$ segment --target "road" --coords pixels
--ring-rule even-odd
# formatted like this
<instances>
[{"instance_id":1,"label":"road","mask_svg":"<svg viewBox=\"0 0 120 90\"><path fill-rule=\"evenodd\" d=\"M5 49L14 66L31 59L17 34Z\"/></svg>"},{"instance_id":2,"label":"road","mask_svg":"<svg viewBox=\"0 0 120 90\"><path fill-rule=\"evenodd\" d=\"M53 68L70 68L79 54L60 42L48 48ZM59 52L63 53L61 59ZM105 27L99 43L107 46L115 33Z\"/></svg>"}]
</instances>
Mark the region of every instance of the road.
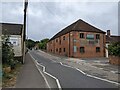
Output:
<instances>
[{"instance_id":1,"label":"road","mask_svg":"<svg viewBox=\"0 0 120 90\"><path fill-rule=\"evenodd\" d=\"M52 61L54 60L49 59L49 57L46 57L39 53L42 53L38 51L30 51L30 53L34 59L38 61L38 63L39 63L44 66L46 67L46 72L47 72L52 75L58 79L62 88L117 88L117 85L104 81L90 77L87 76L83 74L77 70L76 69L64 66L59 63Z\"/></svg>"}]
</instances>

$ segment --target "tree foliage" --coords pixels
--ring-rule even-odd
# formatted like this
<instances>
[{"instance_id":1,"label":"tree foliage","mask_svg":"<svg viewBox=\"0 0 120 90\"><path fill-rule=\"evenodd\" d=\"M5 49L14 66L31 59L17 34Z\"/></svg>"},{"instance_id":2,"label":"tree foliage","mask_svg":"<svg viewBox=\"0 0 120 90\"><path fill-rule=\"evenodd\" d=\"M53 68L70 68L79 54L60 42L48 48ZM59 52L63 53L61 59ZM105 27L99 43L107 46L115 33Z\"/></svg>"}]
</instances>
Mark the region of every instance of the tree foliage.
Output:
<instances>
[{"instance_id":1,"label":"tree foliage","mask_svg":"<svg viewBox=\"0 0 120 90\"><path fill-rule=\"evenodd\" d=\"M116 43L111 43L108 48L109 55L120 56L120 42L114 42Z\"/></svg>"},{"instance_id":2,"label":"tree foliage","mask_svg":"<svg viewBox=\"0 0 120 90\"><path fill-rule=\"evenodd\" d=\"M9 36L5 35L2 37L3 42L2 40L2 63L5 64L10 65L8 66L14 67L14 51L12 47L12 45L9 41Z\"/></svg>"},{"instance_id":3,"label":"tree foliage","mask_svg":"<svg viewBox=\"0 0 120 90\"><path fill-rule=\"evenodd\" d=\"M35 41L34 41L30 39L29 39L27 40L26 41L26 47L30 49L32 49L35 45Z\"/></svg>"},{"instance_id":4,"label":"tree foliage","mask_svg":"<svg viewBox=\"0 0 120 90\"><path fill-rule=\"evenodd\" d=\"M47 42L50 40L47 38L43 39L42 39L39 44L39 48L45 50L46 50L47 46Z\"/></svg>"}]
</instances>

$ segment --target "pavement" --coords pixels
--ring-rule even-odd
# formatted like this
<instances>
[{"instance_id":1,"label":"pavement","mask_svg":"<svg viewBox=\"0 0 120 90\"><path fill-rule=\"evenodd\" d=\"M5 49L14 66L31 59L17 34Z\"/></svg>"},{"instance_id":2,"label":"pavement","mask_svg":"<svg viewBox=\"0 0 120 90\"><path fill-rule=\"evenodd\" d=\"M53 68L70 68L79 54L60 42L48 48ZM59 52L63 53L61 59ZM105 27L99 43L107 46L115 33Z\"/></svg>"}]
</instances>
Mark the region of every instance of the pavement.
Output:
<instances>
[{"instance_id":1,"label":"pavement","mask_svg":"<svg viewBox=\"0 0 120 90\"><path fill-rule=\"evenodd\" d=\"M77 68L88 74L104 79L105 79L115 82L120 83L120 78L119 80L120 75L119 68L120 70L120 66L117 66L109 64L109 60L106 58L93 58L87 59L89 58L84 59L76 58L72 58L61 56L54 54L50 53L46 53L40 50L39 51L39 52L44 54L44 57L50 57L48 58L54 60L58 62L62 62L62 63L70 66L73 67Z\"/></svg>"},{"instance_id":2,"label":"pavement","mask_svg":"<svg viewBox=\"0 0 120 90\"><path fill-rule=\"evenodd\" d=\"M21 69L19 74L17 78L17 82L16 83L15 88L48 88L48 87L42 75L41 73L40 75L40 73L35 65L35 63L34 63L32 58L31 57L29 53L27 53L26 56L25 63Z\"/></svg>"},{"instance_id":3,"label":"pavement","mask_svg":"<svg viewBox=\"0 0 120 90\"><path fill-rule=\"evenodd\" d=\"M79 61L78 63L74 62L73 58L61 58L54 55L49 54L39 50L40 51L30 51L30 53L35 60L40 64L38 65L41 65L45 67L45 71L49 74L55 77L59 80L59 85L63 88L116 88L119 86L115 83L109 82L101 79L101 80L97 78L93 78L91 75L85 74L81 71L81 69L85 71L85 69L87 70L94 69L92 72L97 69L93 67L91 68L93 69L91 69L89 65L84 64L85 62L79 64ZM101 71L99 72L103 74L103 72ZM97 72L96 70L95 72ZM98 76L100 76L99 74Z\"/></svg>"}]
</instances>

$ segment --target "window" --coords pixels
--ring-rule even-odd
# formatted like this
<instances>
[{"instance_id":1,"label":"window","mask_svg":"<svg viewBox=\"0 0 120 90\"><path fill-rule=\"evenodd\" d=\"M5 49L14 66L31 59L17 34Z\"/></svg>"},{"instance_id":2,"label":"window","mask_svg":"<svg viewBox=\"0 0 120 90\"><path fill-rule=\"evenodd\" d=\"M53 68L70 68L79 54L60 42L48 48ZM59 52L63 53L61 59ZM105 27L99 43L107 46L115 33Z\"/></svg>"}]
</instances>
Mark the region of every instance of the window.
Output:
<instances>
[{"instance_id":1,"label":"window","mask_svg":"<svg viewBox=\"0 0 120 90\"><path fill-rule=\"evenodd\" d=\"M78 42L76 41L78 40L74 39L73 38L74 42Z\"/></svg>"},{"instance_id":2,"label":"window","mask_svg":"<svg viewBox=\"0 0 120 90\"><path fill-rule=\"evenodd\" d=\"M84 47L80 47L80 53L84 53L85 52Z\"/></svg>"},{"instance_id":3,"label":"window","mask_svg":"<svg viewBox=\"0 0 120 90\"><path fill-rule=\"evenodd\" d=\"M63 50L65 53L65 48Z\"/></svg>"},{"instance_id":4,"label":"window","mask_svg":"<svg viewBox=\"0 0 120 90\"><path fill-rule=\"evenodd\" d=\"M52 41L49 43L52 44Z\"/></svg>"},{"instance_id":5,"label":"window","mask_svg":"<svg viewBox=\"0 0 120 90\"><path fill-rule=\"evenodd\" d=\"M63 40L65 40L65 36L63 36Z\"/></svg>"},{"instance_id":6,"label":"window","mask_svg":"<svg viewBox=\"0 0 120 90\"><path fill-rule=\"evenodd\" d=\"M100 47L96 47L96 52L100 52Z\"/></svg>"},{"instance_id":7,"label":"window","mask_svg":"<svg viewBox=\"0 0 120 90\"><path fill-rule=\"evenodd\" d=\"M56 49L56 52L58 52L58 49Z\"/></svg>"},{"instance_id":8,"label":"window","mask_svg":"<svg viewBox=\"0 0 120 90\"><path fill-rule=\"evenodd\" d=\"M80 38L84 38L84 33L80 33Z\"/></svg>"},{"instance_id":9,"label":"window","mask_svg":"<svg viewBox=\"0 0 120 90\"><path fill-rule=\"evenodd\" d=\"M56 39L56 42L58 42L58 39Z\"/></svg>"},{"instance_id":10,"label":"window","mask_svg":"<svg viewBox=\"0 0 120 90\"><path fill-rule=\"evenodd\" d=\"M14 40L13 45L16 45L16 42Z\"/></svg>"},{"instance_id":11,"label":"window","mask_svg":"<svg viewBox=\"0 0 120 90\"><path fill-rule=\"evenodd\" d=\"M94 37L94 34L87 34L87 38L86 36L87 39L92 39L93 41Z\"/></svg>"},{"instance_id":12,"label":"window","mask_svg":"<svg viewBox=\"0 0 120 90\"><path fill-rule=\"evenodd\" d=\"M59 53L61 53L61 48L59 48Z\"/></svg>"},{"instance_id":13,"label":"window","mask_svg":"<svg viewBox=\"0 0 120 90\"><path fill-rule=\"evenodd\" d=\"M96 39L100 39L100 35L98 34L96 34Z\"/></svg>"},{"instance_id":14,"label":"window","mask_svg":"<svg viewBox=\"0 0 120 90\"><path fill-rule=\"evenodd\" d=\"M74 52L77 52L77 48L78 47L74 46Z\"/></svg>"},{"instance_id":15,"label":"window","mask_svg":"<svg viewBox=\"0 0 120 90\"><path fill-rule=\"evenodd\" d=\"M61 44L61 36L59 39L59 44Z\"/></svg>"}]
</instances>

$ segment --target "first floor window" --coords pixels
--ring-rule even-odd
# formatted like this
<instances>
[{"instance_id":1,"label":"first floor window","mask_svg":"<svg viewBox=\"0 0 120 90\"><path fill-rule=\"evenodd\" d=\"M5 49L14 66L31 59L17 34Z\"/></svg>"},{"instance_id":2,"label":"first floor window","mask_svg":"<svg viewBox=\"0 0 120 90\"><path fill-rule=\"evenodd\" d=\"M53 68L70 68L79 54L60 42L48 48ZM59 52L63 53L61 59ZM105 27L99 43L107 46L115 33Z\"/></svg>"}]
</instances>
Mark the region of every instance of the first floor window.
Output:
<instances>
[{"instance_id":1,"label":"first floor window","mask_svg":"<svg viewBox=\"0 0 120 90\"><path fill-rule=\"evenodd\" d=\"M56 39L56 42L58 42L58 39Z\"/></svg>"},{"instance_id":2,"label":"first floor window","mask_svg":"<svg viewBox=\"0 0 120 90\"><path fill-rule=\"evenodd\" d=\"M59 43L61 46L61 40L60 38Z\"/></svg>"},{"instance_id":3,"label":"first floor window","mask_svg":"<svg viewBox=\"0 0 120 90\"><path fill-rule=\"evenodd\" d=\"M96 39L100 39L100 34L96 34Z\"/></svg>"},{"instance_id":4,"label":"first floor window","mask_svg":"<svg viewBox=\"0 0 120 90\"><path fill-rule=\"evenodd\" d=\"M65 36L63 36L63 40L65 40Z\"/></svg>"},{"instance_id":5,"label":"first floor window","mask_svg":"<svg viewBox=\"0 0 120 90\"><path fill-rule=\"evenodd\" d=\"M94 34L87 34L87 37L85 38L92 40L94 40Z\"/></svg>"},{"instance_id":6,"label":"first floor window","mask_svg":"<svg viewBox=\"0 0 120 90\"><path fill-rule=\"evenodd\" d=\"M84 47L80 47L80 53L84 53L85 51Z\"/></svg>"},{"instance_id":7,"label":"first floor window","mask_svg":"<svg viewBox=\"0 0 120 90\"><path fill-rule=\"evenodd\" d=\"M80 38L84 38L84 33L80 33Z\"/></svg>"},{"instance_id":8,"label":"first floor window","mask_svg":"<svg viewBox=\"0 0 120 90\"><path fill-rule=\"evenodd\" d=\"M96 47L96 52L100 52L100 47Z\"/></svg>"}]
</instances>

